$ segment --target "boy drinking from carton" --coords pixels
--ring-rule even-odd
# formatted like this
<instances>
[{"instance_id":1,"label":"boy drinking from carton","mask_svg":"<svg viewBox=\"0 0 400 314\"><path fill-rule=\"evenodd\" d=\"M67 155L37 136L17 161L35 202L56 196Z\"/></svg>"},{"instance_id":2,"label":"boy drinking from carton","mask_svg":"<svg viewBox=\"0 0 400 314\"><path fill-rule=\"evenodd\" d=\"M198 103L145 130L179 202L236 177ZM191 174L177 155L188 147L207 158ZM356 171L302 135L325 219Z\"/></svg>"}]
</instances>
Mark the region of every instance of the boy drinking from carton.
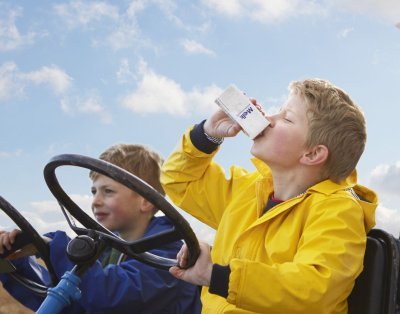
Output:
<instances>
[{"instance_id":1,"label":"boy drinking from carton","mask_svg":"<svg viewBox=\"0 0 400 314\"><path fill-rule=\"evenodd\" d=\"M201 308L197 287L176 279L166 271L154 268L128 257L114 249L100 261L98 261L83 275L80 287L82 294L79 304L87 313L131 313L136 311L142 313L199 313ZM93 183L91 190L93 195L92 210L96 220L108 229L119 234L124 240L132 241L172 228L171 222L165 216L155 217L157 210L154 205L138 194L121 184L101 174L91 171L90 176ZM145 181L159 192L164 194L159 179L162 159L157 153L142 145L119 144L109 148L101 154L99 158L125 169ZM46 235L52 239L49 243L51 263L60 278L67 270L71 270L74 265L66 256L65 251L70 239L63 231L58 231ZM157 255L174 259L182 244L181 240L161 246L158 250ZM5 247L9 248L19 230L0 234L0 251Z\"/></svg>"},{"instance_id":2,"label":"boy drinking from carton","mask_svg":"<svg viewBox=\"0 0 400 314\"><path fill-rule=\"evenodd\" d=\"M188 130L173 153L168 158L162 167L161 181L166 192L176 205L217 230L212 251L207 244L202 243L200 257L192 268L185 270L174 266L169 271L178 278L202 286L203 313L347 313L347 299L362 268L366 242L366 234L374 225L374 214L378 199L374 192L356 183L355 167L365 147L366 133L364 115L345 92L325 80L311 79L291 83L289 96L279 113L266 117L269 124L254 140L251 150L257 171L251 172L236 166L231 167L229 177L225 176L224 171L213 159L224 137L235 137L242 128L220 109L208 119ZM184 266L188 251L183 247L177 256L180 266Z\"/></svg>"}]
</instances>

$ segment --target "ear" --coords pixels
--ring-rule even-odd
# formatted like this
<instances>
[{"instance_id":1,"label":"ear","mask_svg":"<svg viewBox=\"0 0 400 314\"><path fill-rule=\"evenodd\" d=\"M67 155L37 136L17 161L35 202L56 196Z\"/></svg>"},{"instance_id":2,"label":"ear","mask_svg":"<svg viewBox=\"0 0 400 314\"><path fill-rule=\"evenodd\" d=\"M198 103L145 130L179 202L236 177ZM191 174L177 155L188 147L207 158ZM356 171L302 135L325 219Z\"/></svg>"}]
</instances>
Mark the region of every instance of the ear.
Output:
<instances>
[{"instance_id":1,"label":"ear","mask_svg":"<svg viewBox=\"0 0 400 314\"><path fill-rule=\"evenodd\" d=\"M143 212L152 212L154 209L154 205L150 202L144 198L142 197L140 209Z\"/></svg>"},{"instance_id":2,"label":"ear","mask_svg":"<svg viewBox=\"0 0 400 314\"><path fill-rule=\"evenodd\" d=\"M307 151L303 154L300 160L300 163L311 166L314 165L322 165L327 159L329 155L329 151L327 147L324 145L316 145Z\"/></svg>"}]
</instances>

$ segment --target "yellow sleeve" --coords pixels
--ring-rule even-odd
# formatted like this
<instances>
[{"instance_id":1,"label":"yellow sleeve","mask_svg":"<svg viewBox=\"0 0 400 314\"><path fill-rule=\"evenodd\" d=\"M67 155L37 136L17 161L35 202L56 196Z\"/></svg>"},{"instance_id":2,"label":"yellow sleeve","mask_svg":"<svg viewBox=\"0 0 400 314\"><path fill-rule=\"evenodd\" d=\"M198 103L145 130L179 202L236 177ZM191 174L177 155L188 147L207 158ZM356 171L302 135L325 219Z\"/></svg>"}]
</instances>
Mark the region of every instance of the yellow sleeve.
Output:
<instances>
[{"instance_id":1,"label":"yellow sleeve","mask_svg":"<svg viewBox=\"0 0 400 314\"><path fill-rule=\"evenodd\" d=\"M211 160L217 151L209 154L199 151L192 143L190 139L190 130L189 128L178 143L176 148L165 161L161 170L161 182L165 191L169 197L176 205L206 224L216 229L226 206L231 198L232 194L233 178L239 174L244 174L247 172L240 168L232 167L230 179L226 179L223 168Z\"/></svg>"}]
</instances>

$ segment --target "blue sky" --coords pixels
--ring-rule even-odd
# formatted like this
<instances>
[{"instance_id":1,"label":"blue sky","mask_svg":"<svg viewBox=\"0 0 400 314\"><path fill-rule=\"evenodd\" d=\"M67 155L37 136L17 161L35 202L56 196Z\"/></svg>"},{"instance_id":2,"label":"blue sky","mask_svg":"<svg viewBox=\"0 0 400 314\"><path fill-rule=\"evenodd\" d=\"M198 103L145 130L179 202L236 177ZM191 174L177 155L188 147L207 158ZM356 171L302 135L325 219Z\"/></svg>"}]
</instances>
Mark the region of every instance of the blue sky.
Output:
<instances>
[{"instance_id":1,"label":"blue sky","mask_svg":"<svg viewBox=\"0 0 400 314\"><path fill-rule=\"evenodd\" d=\"M400 228L400 148L397 137L400 133L398 92L400 85L400 2L396 0L326 0L316 1L294 0L212 0L182 1L160 0L115 1L0 1L0 112L2 119L0 126L0 194L25 215L40 232L67 227L58 207L43 179L43 168L51 157L63 153L73 153L96 157L107 147L116 143L140 143L149 145L166 157L186 128L210 115L217 108L213 100L232 82L267 108L279 107L285 99L289 81L311 77L324 78L345 89L363 109L367 120L368 136L367 147L358 167L360 183L372 187L379 193L380 203L377 213L378 226L398 235ZM249 150L252 142L242 133L237 138L226 140L217 159L227 170L231 164L239 164L251 169ZM90 182L86 176L66 168L64 182L67 190L78 203L87 208L90 203ZM200 238L211 241L213 233L193 219L189 219ZM0 213L0 227L9 228L12 224Z\"/></svg>"}]
</instances>

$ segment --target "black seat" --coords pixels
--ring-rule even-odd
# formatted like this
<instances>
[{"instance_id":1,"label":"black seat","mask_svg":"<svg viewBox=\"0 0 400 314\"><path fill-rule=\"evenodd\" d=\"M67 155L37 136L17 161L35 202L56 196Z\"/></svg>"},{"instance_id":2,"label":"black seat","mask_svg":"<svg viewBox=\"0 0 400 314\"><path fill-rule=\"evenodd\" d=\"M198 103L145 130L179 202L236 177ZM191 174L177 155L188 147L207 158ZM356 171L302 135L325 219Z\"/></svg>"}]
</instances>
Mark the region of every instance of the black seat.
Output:
<instances>
[{"instance_id":1,"label":"black seat","mask_svg":"<svg viewBox=\"0 0 400 314\"><path fill-rule=\"evenodd\" d=\"M399 248L398 241L391 234L379 229L373 229L368 233L366 250L364 260L364 269L357 279L353 290L348 300L349 310L349 314L396 314L396 307L398 288L399 260Z\"/></svg>"}]
</instances>

